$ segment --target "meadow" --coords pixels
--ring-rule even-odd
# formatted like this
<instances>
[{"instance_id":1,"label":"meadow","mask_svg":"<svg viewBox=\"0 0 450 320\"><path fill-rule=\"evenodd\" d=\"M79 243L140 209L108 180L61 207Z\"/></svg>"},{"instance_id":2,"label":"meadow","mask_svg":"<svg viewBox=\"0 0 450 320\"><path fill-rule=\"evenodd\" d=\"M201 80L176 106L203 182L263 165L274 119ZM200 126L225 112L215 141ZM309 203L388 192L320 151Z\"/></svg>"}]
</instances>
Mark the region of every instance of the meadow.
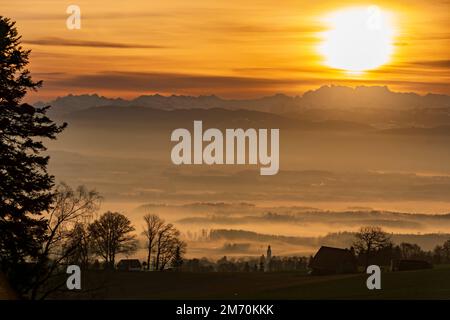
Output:
<instances>
[{"instance_id":1,"label":"meadow","mask_svg":"<svg viewBox=\"0 0 450 320\"><path fill-rule=\"evenodd\" d=\"M207 273L171 272L113 272L91 271L83 275L82 291L59 294L52 298L67 299L286 299L297 300L322 299L450 299L450 265L443 265L427 270L423 270L382 273L382 290L368 290L366 286L367 275L362 273L345 275L311 276L304 273L287 272L267 273L254 272L246 273L221 273L215 272Z\"/></svg>"}]
</instances>

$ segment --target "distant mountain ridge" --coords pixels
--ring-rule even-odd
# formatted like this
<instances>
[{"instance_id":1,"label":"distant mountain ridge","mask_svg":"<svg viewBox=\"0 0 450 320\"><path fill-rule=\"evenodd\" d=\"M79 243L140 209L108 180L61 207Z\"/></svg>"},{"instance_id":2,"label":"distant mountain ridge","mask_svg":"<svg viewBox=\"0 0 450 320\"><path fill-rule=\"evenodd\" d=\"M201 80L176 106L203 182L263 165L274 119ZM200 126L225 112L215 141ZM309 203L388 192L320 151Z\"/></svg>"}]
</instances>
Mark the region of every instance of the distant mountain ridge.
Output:
<instances>
[{"instance_id":1,"label":"distant mountain ridge","mask_svg":"<svg viewBox=\"0 0 450 320\"><path fill-rule=\"evenodd\" d=\"M218 108L236 110L241 109L254 110L275 113L288 113L297 112L303 109L347 109L351 108L368 109L388 109L437 108L450 108L450 95L432 94L421 95L414 93L391 92L387 86L359 86L354 88L330 85L332 86L323 86L315 90L308 91L302 96L289 96L281 94L254 99L224 99L214 95L206 96L191 96L179 95L163 96L158 94L152 95L143 95L131 100L127 100L120 98L107 98L96 94L88 95L69 95L47 102L36 102L35 106L52 105L51 111L52 115L62 115L94 107L107 106L127 107L132 106L150 107L156 109L170 110L179 109L207 109Z\"/></svg>"}]
</instances>

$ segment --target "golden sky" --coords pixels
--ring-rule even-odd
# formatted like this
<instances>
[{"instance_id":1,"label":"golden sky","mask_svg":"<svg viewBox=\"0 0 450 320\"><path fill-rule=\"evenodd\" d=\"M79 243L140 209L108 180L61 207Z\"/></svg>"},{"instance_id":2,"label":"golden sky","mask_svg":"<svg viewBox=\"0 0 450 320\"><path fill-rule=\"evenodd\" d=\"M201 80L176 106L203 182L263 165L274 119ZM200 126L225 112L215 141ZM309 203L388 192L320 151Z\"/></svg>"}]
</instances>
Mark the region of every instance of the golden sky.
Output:
<instances>
[{"instance_id":1,"label":"golden sky","mask_svg":"<svg viewBox=\"0 0 450 320\"><path fill-rule=\"evenodd\" d=\"M384 1L368 2L358 1L228 0L163 0L159 1L137 0L120 1L116 0L17 0L1 2L1 14L17 21L17 26L23 37L23 46L32 49L30 68L36 79L44 79L44 87L39 92L28 96L28 100L45 100L66 94L97 93L105 96L130 98L143 94L214 94L229 98L253 97L281 93L296 95L326 84L365 85L386 85L397 91L429 92L450 94L449 78L450 62L450 1L434 0ZM392 14L395 31L394 51L389 62L382 67L359 74L351 74L325 66L317 48L321 41L321 33L328 30L322 19L328 14L347 7L376 5ZM66 29L66 9L71 3L81 7L81 30Z\"/></svg>"}]
</instances>

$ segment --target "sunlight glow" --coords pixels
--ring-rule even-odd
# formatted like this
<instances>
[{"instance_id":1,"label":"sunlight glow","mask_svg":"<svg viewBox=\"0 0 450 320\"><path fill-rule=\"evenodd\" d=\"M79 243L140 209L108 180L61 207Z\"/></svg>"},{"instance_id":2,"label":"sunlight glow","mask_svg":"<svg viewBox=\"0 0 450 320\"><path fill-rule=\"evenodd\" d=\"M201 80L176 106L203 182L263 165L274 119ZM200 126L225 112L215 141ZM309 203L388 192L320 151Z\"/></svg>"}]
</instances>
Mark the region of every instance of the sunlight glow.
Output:
<instances>
[{"instance_id":1,"label":"sunlight glow","mask_svg":"<svg viewBox=\"0 0 450 320\"><path fill-rule=\"evenodd\" d=\"M359 74L364 71L374 69L389 62L393 49L394 28L391 23L390 15L376 6L365 7L349 8L333 13L325 18L325 23L331 28L322 34L323 41L318 48L320 53L325 59L324 63L329 67L344 70L351 74Z\"/></svg>"}]
</instances>

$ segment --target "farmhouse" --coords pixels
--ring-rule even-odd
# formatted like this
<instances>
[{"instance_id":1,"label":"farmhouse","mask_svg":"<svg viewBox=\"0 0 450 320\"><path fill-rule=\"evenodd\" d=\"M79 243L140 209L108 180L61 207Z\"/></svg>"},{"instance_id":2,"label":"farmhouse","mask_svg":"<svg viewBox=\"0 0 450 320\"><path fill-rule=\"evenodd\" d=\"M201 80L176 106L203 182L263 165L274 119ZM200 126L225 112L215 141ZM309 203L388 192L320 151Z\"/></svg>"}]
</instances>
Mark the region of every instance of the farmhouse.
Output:
<instances>
[{"instance_id":1,"label":"farmhouse","mask_svg":"<svg viewBox=\"0 0 450 320\"><path fill-rule=\"evenodd\" d=\"M117 269L121 271L140 271L141 269L141 264L139 260L137 259L123 259L119 261L117 265Z\"/></svg>"},{"instance_id":2,"label":"farmhouse","mask_svg":"<svg viewBox=\"0 0 450 320\"><path fill-rule=\"evenodd\" d=\"M317 275L336 274L349 273L353 273L357 271L357 264L355 256L352 250L322 246L318 251L310 262L309 266L312 270L311 274Z\"/></svg>"}]
</instances>

